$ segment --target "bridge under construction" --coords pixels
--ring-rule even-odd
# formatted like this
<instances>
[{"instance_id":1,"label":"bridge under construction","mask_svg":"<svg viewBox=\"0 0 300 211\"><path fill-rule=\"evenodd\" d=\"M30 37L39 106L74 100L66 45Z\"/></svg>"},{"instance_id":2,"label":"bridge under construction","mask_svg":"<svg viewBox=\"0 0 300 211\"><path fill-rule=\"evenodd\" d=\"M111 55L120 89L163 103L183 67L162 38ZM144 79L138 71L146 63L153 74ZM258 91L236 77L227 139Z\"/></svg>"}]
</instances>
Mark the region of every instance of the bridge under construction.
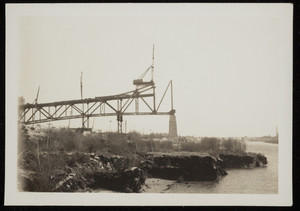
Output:
<instances>
[{"instance_id":1,"label":"bridge under construction","mask_svg":"<svg viewBox=\"0 0 300 211\"><path fill-rule=\"evenodd\" d=\"M175 110L173 107L173 85L171 80L168 84L160 101L156 104L155 84L153 79L154 67L154 46L153 44L152 63L138 79L133 80L134 90L115 95L95 97L96 98L82 98L82 75L81 78L81 99L46 103L38 103L38 93L35 101L31 104L25 104L23 103L19 105L19 118L18 120L20 124L35 124L53 121L81 118L82 120L82 128L86 129L90 128L89 121L90 117L117 116L117 129L118 133L123 133L123 116L130 115L170 115L169 128L169 137L177 137L177 128L175 114ZM160 107L169 89L170 95L170 109L167 111L159 111ZM146 104L147 110L145 111L140 111L140 103ZM144 79L147 74L151 74L150 80L146 81ZM134 111L128 111L129 106L134 104Z\"/></svg>"}]
</instances>

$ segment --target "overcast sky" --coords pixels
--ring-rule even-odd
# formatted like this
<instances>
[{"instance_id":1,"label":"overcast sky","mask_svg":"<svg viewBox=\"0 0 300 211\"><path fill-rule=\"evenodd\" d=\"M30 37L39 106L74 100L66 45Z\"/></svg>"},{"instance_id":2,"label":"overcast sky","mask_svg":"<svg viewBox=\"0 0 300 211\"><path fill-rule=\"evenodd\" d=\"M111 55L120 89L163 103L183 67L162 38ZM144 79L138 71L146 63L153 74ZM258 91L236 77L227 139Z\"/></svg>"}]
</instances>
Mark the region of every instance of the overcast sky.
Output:
<instances>
[{"instance_id":1,"label":"overcast sky","mask_svg":"<svg viewBox=\"0 0 300 211\"><path fill-rule=\"evenodd\" d=\"M81 12L69 11L61 14L58 10L47 9L48 14L30 15L23 16L18 24L19 44L19 96L23 96L28 103L32 103L40 85L39 103L76 99L80 99L80 72L83 72L83 92L84 98L116 94L135 89L131 81L138 78L152 63L152 45L155 44L155 65L154 80L156 84L157 101L160 99L169 81L173 79L174 101L179 135L212 136L250 136L275 135L275 128L278 123L278 116L280 100L279 89L284 72L282 58L282 45L286 42L282 35L282 23L278 17L278 8L263 6L257 7L249 6L196 6L154 5L150 6L126 5L115 7L102 5L93 8L77 7ZM146 133L155 132L168 132L169 116L126 116L128 131L135 130ZM94 119L94 130L116 130L117 126L116 117L102 117ZM71 127L80 127L80 120L71 120ZM161 110L169 111L170 105L166 100ZM68 126L68 120L52 124Z\"/></svg>"}]
</instances>

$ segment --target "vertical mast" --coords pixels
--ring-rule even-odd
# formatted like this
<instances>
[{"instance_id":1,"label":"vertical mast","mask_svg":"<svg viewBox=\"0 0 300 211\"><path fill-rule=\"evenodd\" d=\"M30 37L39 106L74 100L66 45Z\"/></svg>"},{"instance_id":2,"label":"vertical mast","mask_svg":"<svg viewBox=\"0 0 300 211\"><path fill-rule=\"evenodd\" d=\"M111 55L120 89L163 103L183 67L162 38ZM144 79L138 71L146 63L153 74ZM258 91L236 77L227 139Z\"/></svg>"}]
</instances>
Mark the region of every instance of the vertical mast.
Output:
<instances>
[{"instance_id":1,"label":"vertical mast","mask_svg":"<svg viewBox=\"0 0 300 211\"><path fill-rule=\"evenodd\" d=\"M83 88L82 81L82 73L81 71L80 83L81 97L81 99L83 99L83 95L82 86Z\"/></svg>"},{"instance_id":2,"label":"vertical mast","mask_svg":"<svg viewBox=\"0 0 300 211\"><path fill-rule=\"evenodd\" d=\"M173 111L173 89L172 80L170 81L171 85L171 108Z\"/></svg>"},{"instance_id":3,"label":"vertical mast","mask_svg":"<svg viewBox=\"0 0 300 211\"><path fill-rule=\"evenodd\" d=\"M154 49L155 45L153 43L153 47L152 58L152 66L151 77L151 81L153 81L153 77L154 67Z\"/></svg>"},{"instance_id":4,"label":"vertical mast","mask_svg":"<svg viewBox=\"0 0 300 211\"><path fill-rule=\"evenodd\" d=\"M152 87L153 89L153 111L156 112L156 104L155 100L156 102L155 97L155 88L153 80L154 68L154 49L155 45L153 44L152 60L152 66L151 70L152 68L151 75L151 80L153 83Z\"/></svg>"}]
</instances>

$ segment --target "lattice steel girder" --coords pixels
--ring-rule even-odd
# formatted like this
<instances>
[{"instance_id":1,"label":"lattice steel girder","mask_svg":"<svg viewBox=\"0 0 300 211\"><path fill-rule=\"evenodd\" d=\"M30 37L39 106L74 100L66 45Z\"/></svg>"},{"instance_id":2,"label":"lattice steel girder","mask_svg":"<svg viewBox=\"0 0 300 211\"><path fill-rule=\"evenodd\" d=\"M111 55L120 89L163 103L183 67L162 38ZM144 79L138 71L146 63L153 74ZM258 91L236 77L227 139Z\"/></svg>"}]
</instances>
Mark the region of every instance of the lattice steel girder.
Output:
<instances>
[{"instance_id":1,"label":"lattice steel girder","mask_svg":"<svg viewBox=\"0 0 300 211\"><path fill-rule=\"evenodd\" d=\"M119 96L121 97L114 96L111 96L107 97L102 97L90 98L79 100L61 101L48 103L36 104L29 104L19 105L19 109L23 109L41 107L57 106L64 105L81 104L85 103L84 104L96 102L103 102L120 99L121 100L126 99L130 99L133 97L131 96ZM155 95L152 93L148 93L150 94L141 94L137 96L139 97L152 97Z\"/></svg>"},{"instance_id":2,"label":"lattice steel girder","mask_svg":"<svg viewBox=\"0 0 300 211\"><path fill-rule=\"evenodd\" d=\"M74 115L70 116L65 116L57 118L38 119L37 119L33 121L22 122L20 123L29 124L35 124L48 122L52 121L65 120L71 119L82 118L82 115ZM137 113L133 112L126 112L122 114L123 116L126 115L162 115L171 115L174 113L171 111L167 112L141 112ZM89 119L91 117L112 116L116 116L116 113L107 113L103 114L94 114L88 115Z\"/></svg>"},{"instance_id":3,"label":"lattice steel girder","mask_svg":"<svg viewBox=\"0 0 300 211\"><path fill-rule=\"evenodd\" d=\"M22 105L18 108L20 109L19 116L19 122L26 124L33 124L37 123L68 119L77 118L82 118L98 116L103 116L142 115L148 115L157 114L156 110L149 105L143 98L150 97L154 96L151 94L140 94L138 98L141 98L142 100L147 106L151 112L125 112L135 98L137 97L131 96L122 106L122 99L110 100L110 102L105 101L97 99L91 99L77 100L56 102L52 103L36 104L35 105L29 104ZM105 112L105 105L111 108L114 113ZM111 103L112 101L117 102L117 107L113 106ZM82 107L79 105L84 105L82 104L86 105ZM123 99L128 99L124 97ZM82 122L86 123L87 121ZM85 111L84 107L86 107Z\"/></svg>"},{"instance_id":4,"label":"lattice steel girder","mask_svg":"<svg viewBox=\"0 0 300 211\"><path fill-rule=\"evenodd\" d=\"M19 106L19 122L25 124L33 124L53 121L62 120L81 118L83 119L82 123L82 127L89 124L89 117L112 116L117 116L118 126L119 132L122 132L122 115L171 115L175 113L173 106L173 102L171 102L171 110L167 112L157 112L162 102L169 87L171 86L171 101L173 101L172 85L172 81L170 81L157 108L155 106L155 89L154 82L149 85L144 85L138 86L135 90L116 95L75 100L63 101L47 103L35 104L25 104ZM149 110L145 112L139 112L139 100L145 104ZM135 99L135 112L127 112L127 109ZM147 98L153 98L153 107L144 99ZM109 107L111 111L106 111L105 106ZM125 103L121 102L126 99ZM115 104L116 102L116 106L112 106Z\"/></svg>"}]
</instances>

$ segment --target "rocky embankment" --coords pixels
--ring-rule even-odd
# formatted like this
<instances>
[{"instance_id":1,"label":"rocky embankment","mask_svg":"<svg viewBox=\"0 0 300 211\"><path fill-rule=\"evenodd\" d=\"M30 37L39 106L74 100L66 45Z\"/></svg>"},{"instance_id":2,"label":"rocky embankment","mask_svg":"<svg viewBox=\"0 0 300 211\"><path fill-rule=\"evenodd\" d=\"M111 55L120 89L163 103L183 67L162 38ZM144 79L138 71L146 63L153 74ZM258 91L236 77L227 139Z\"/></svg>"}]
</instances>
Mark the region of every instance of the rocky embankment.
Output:
<instances>
[{"instance_id":1,"label":"rocky embankment","mask_svg":"<svg viewBox=\"0 0 300 211\"><path fill-rule=\"evenodd\" d=\"M211 181L218 180L220 176L227 175L227 172L221 167L219 158L214 157L207 154L193 153L186 153L182 152L180 153L147 153L145 156L145 161L141 162L141 167L144 171L148 178L150 177L166 179L182 181L182 180L207 181Z\"/></svg>"},{"instance_id":2,"label":"rocky embankment","mask_svg":"<svg viewBox=\"0 0 300 211\"><path fill-rule=\"evenodd\" d=\"M222 161L222 166L225 168L247 168L264 167L266 166L268 162L266 157L263 155L259 153L222 153L218 155L220 156L219 157Z\"/></svg>"},{"instance_id":3,"label":"rocky embankment","mask_svg":"<svg viewBox=\"0 0 300 211\"><path fill-rule=\"evenodd\" d=\"M267 164L267 158L263 155L255 153L222 153L217 157L208 154L187 152L159 153L147 153L143 155L130 155L124 156L89 153L45 152L40 152L38 159L32 154L27 154L19 164L19 179L22 191L45 192L84 192L91 191L98 188L103 188L119 192L139 192L146 178L157 178L181 181L214 181L227 174L225 168L249 168L262 167Z\"/></svg>"},{"instance_id":4,"label":"rocky embankment","mask_svg":"<svg viewBox=\"0 0 300 211\"><path fill-rule=\"evenodd\" d=\"M41 153L39 159L39 165L32 156L27 156L20 165L19 172L19 178L21 189L25 191L42 192L74 192L83 191L85 192L98 187L106 188L120 192L138 192L145 180L141 169L135 167L131 167L134 158L114 155L100 155L92 153L64 153L66 152L48 153Z\"/></svg>"}]
</instances>

